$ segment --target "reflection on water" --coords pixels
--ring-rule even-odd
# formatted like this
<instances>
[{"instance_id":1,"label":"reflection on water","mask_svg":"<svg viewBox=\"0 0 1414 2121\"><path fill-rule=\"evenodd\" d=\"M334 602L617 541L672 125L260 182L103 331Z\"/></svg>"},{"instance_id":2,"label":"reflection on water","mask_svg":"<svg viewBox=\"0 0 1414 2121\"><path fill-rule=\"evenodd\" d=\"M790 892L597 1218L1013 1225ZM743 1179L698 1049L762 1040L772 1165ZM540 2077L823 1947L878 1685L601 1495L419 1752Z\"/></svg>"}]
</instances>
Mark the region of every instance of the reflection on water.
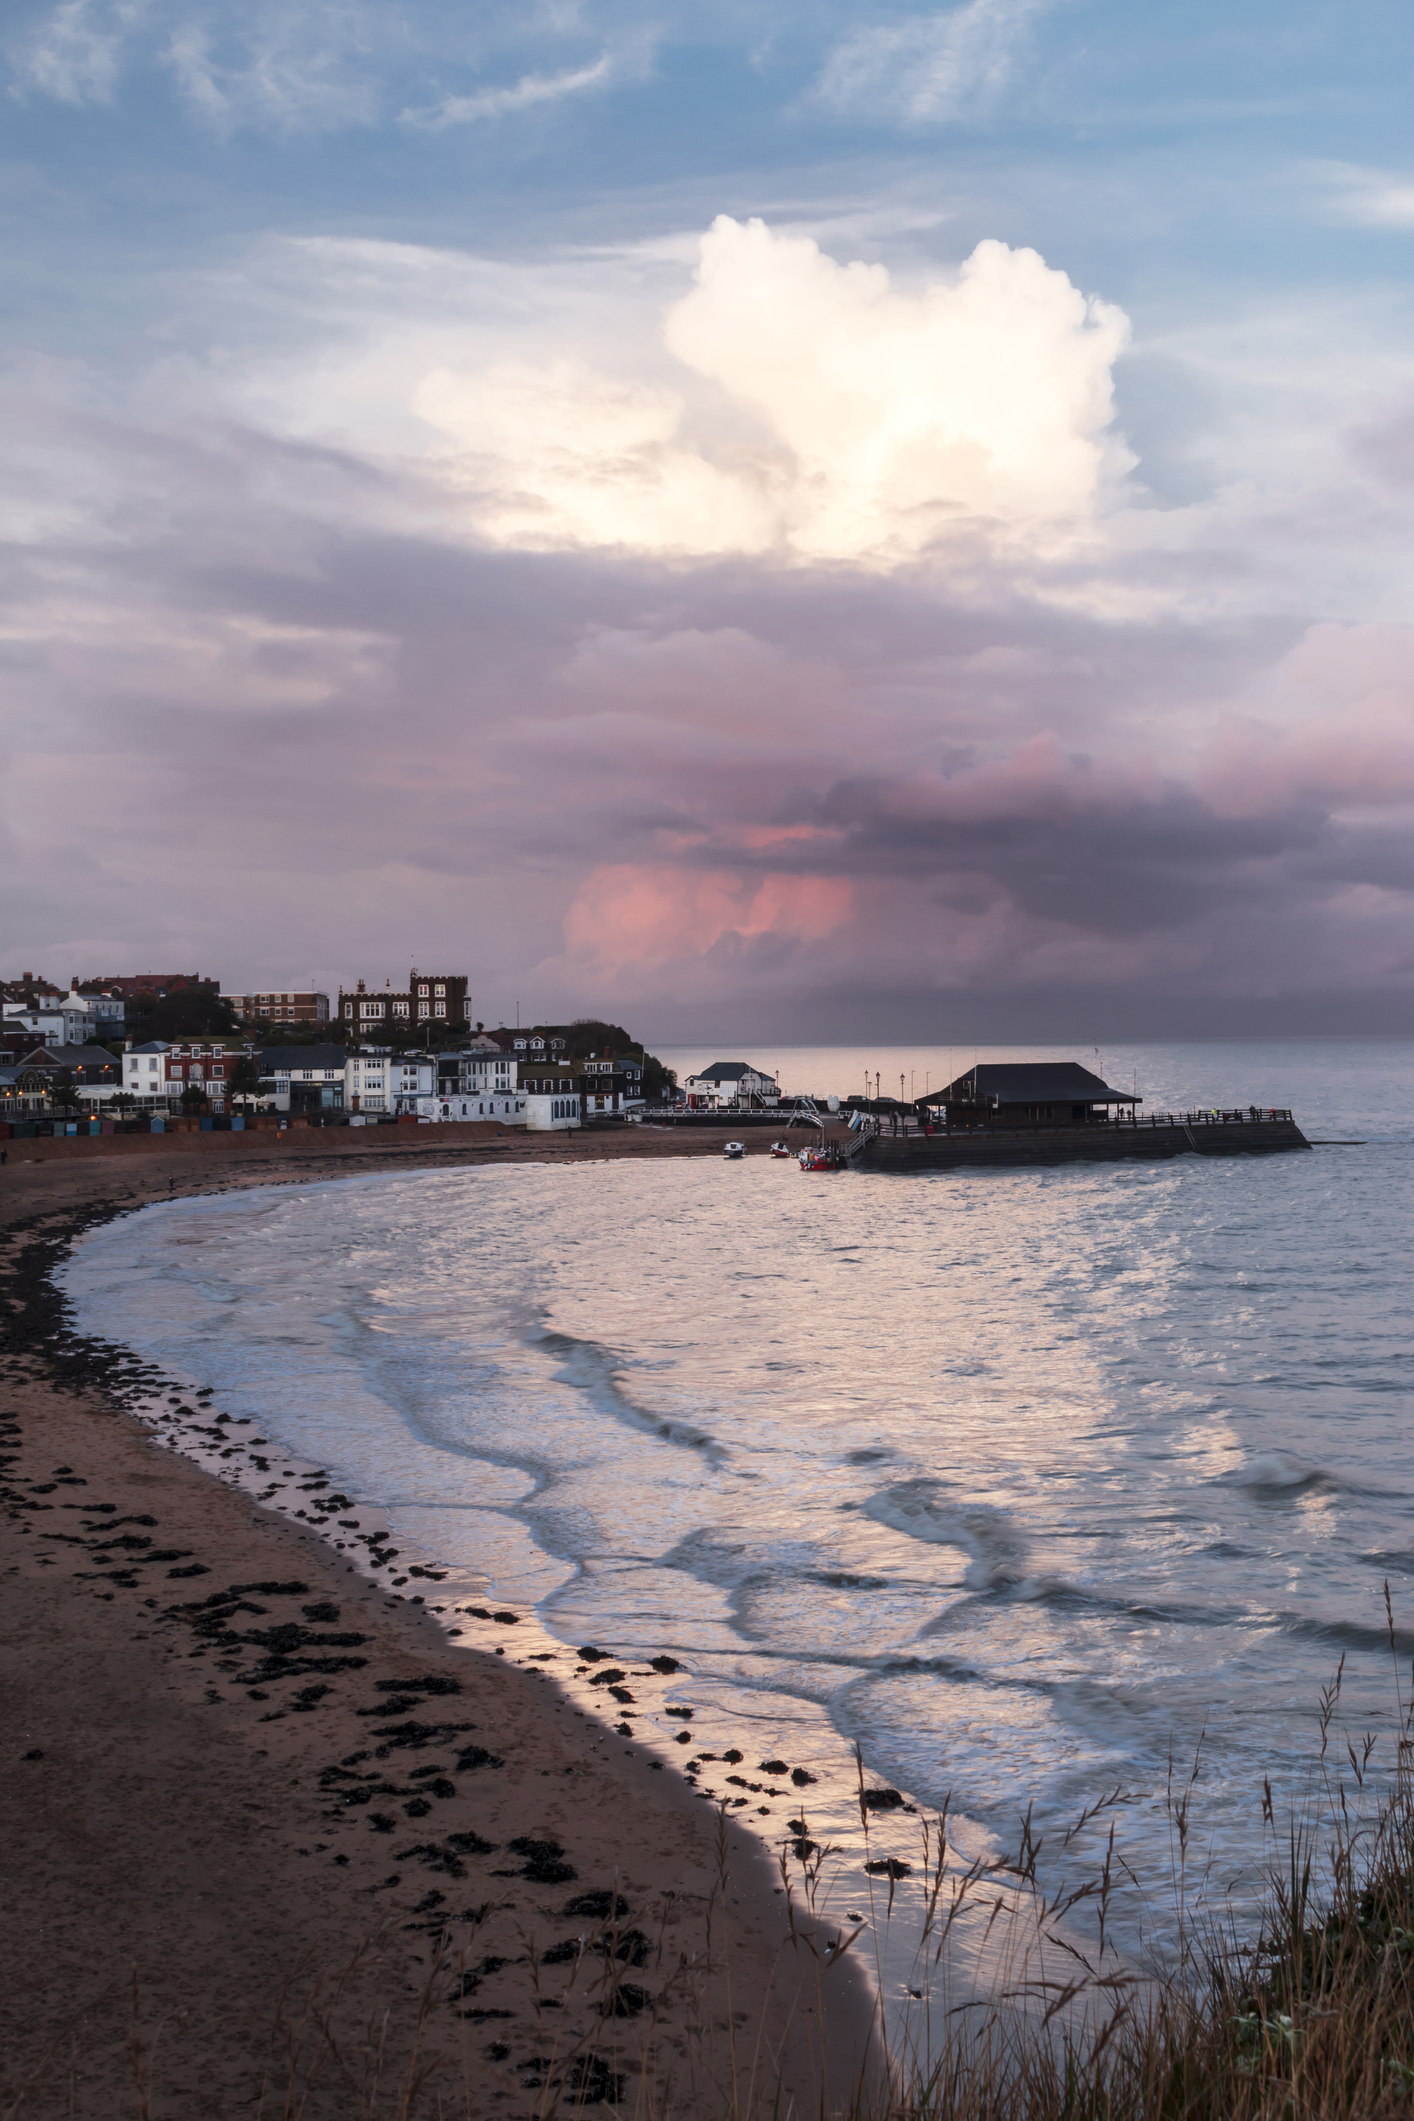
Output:
<instances>
[{"instance_id":1,"label":"reflection on water","mask_svg":"<svg viewBox=\"0 0 1414 2121\"><path fill-rule=\"evenodd\" d=\"M532 1600L562 1639L674 1652L700 1674L819 1701L885 1780L999 1827L1032 1803L1042 1826L1117 1785L1130 1861L1168 1864L1163 1792L1171 1758L1201 1749L1201 1830L1230 1877L1253 1842L1263 1775L1306 1760L1318 1690L1344 1652L1350 1721L1388 1732L1391 1693L1381 1585L1390 1578L1401 1628L1414 1630L1414 1471L1408 1449L1407 1146L1261 1159L899 1178L859 1173L818 1180L763 1158L385 1177L181 1204L114 1227L82 1247L70 1280L83 1320L216 1387L221 1401L370 1499L447 1559L484 1567L498 1599Z\"/></svg>"}]
</instances>

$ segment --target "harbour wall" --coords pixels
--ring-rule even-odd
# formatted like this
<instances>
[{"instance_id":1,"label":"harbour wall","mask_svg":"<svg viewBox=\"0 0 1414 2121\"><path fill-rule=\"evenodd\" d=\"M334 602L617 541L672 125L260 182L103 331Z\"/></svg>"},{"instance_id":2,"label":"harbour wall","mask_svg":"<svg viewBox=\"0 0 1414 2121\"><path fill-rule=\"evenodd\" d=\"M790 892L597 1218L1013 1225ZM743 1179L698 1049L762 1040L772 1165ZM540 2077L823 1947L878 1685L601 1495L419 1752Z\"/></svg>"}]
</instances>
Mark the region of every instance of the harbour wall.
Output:
<instances>
[{"instance_id":1,"label":"harbour wall","mask_svg":"<svg viewBox=\"0 0 1414 2121\"><path fill-rule=\"evenodd\" d=\"M923 1134L869 1136L846 1150L852 1168L898 1172L964 1168L1168 1159L1185 1155L1269 1154L1312 1147L1293 1119L1183 1121L1170 1125L1068 1127Z\"/></svg>"}]
</instances>

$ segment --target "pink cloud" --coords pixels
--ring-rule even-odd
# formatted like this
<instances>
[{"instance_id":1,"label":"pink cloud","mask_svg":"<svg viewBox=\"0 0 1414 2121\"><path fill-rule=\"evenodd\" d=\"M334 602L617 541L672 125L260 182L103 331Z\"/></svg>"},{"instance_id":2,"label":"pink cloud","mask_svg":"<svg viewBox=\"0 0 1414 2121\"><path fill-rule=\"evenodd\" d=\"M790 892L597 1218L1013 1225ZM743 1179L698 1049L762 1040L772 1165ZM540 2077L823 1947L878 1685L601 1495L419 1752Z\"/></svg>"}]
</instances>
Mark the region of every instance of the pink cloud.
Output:
<instances>
[{"instance_id":1,"label":"pink cloud","mask_svg":"<svg viewBox=\"0 0 1414 2121\"><path fill-rule=\"evenodd\" d=\"M662 865L602 865L583 881L564 921L566 951L613 980L630 968L635 972L700 957L726 943L751 944L769 939L788 944L816 942L836 931L849 919L854 893L843 879L774 874L746 877L721 869L694 871Z\"/></svg>"}]
</instances>

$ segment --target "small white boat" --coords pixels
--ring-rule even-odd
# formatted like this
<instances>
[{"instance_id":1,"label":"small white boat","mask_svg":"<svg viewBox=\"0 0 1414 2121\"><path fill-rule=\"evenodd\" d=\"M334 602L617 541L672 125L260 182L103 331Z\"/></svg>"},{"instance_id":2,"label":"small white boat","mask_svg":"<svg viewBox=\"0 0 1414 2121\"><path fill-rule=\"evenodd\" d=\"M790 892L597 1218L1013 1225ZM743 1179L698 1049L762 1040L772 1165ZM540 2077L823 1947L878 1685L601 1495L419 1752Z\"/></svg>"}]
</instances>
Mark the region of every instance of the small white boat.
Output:
<instances>
[{"instance_id":1,"label":"small white boat","mask_svg":"<svg viewBox=\"0 0 1414 2121\"><path fill-rule=\"evenodd\" d=\"M788 1143L783 1140L777 1140L771 1144L769 1154L774 1158L790 1158L792 1153Z\"/></svg>"},{"instance_id":2,"label":"small white boat","mask_svg":"<svg viewBox=\"0 0 1414 2121\"><path fill-rule=\"evenodd\" d=\"M724 1145L723 1156L729 1160L737 1160L743 1158L745 1151L745 1144L737 1141L729 1141Z\"/></svg>"}]
</instances>

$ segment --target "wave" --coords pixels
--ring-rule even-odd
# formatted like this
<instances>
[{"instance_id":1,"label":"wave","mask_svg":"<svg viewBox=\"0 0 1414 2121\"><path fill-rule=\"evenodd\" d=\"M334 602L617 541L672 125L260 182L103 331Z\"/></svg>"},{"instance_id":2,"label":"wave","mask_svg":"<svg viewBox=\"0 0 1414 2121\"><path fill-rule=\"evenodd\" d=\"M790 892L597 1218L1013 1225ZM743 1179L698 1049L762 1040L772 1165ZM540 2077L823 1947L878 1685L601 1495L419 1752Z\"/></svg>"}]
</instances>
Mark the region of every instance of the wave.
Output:
<instances>
[{"instance_id":1,"label":"wave","mask_svg":"<svg viewBox=\"0 0 1414 2121\"><path fill-rule=\"evenodd\" d=\"M1344 1484L1330 1470L1308 1462L1283 1449L1275 1448L1255 1455L1237 1473L1221 1476L1227 1484L1260 1490L1283 1491L1310 1489L1320 1486L1338 1487Z\"/></svg>"},{"instance_id":2,"label":"wave","mask_svg":"<svg viewBox=\"0 0 1414 2121\"><path fill-rule=\"evenodd\" d=\"M624 1357L596 1341L581 1338L544 1326L530 1336L531 1344L545 1349L559 1361L559 1380L588 1394L606 1414L658 1439L695 1452L712 1461L726 1460L728 1453L711 1434L685 1422L672 1420L638 1405L620 1384L619 1375L626 1366Z\"/></svg>"},{"instance_id":3,"label":"wave","mask_svg":"<svg viewBox=\"0 0 1414 2121\"><path fill-rule=\"evenodd\" d=\"M931 1543L959 1547L971 1556L963 1579L968 1588L981 1592L1005 1592L1022 1599L1040 1599L1068 1589L1058 1578L1037 1573L1030 1566L1028 1541L1013 1520L993 1505L957 1501L950 1496L947 1483L930 1476L892 1484L869 1497L862 1505L863 1513L907 1536Z\"/></svg>"}]
</instances>

